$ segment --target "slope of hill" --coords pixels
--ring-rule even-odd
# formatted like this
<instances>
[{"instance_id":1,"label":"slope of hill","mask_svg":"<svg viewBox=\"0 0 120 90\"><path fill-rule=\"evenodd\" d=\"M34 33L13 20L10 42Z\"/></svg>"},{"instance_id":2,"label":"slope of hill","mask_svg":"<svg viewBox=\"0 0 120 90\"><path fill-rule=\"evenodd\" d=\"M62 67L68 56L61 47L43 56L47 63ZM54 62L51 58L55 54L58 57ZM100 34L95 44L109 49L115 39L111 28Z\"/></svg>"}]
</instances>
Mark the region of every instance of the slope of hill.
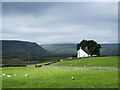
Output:
<instances>
[{"instance_id":1,"label":"slope of hill","mask_svg":"<svg viewBox=\"0 0 120 90\"><path fill-rule=\"evenodd\" d=\"M44 49L36 43L34 42L18 41L13 41L3 40L2 43L2 47L3 45L2 50L5 51L12 51L10 52L15 51L37 51L46 52L46 50Z\"/></svg>"},{"instance_id":2,"label":"slope of hill","mask_svg":"<svg viewBox=\"0 0 120 90\"><path fill-rule=\"evenodd\" d=\"M21 41L7 40L2 40L2 57L5 58L19 58L26 59L28 56L28 54L32 54L29 56L32 56L34 58L40 56L41 56L48 53L48 51L44 49L36 43L32 42Z\"/></svg>"},{"instance_id":3,"label":"slope of hill","mask_svg":"<svg viewBox=\"0 0 120 90\"><path fill-rule=\"evenodd\" d=\"M53 44L41 45L41 46L36 43L32 42L20 41L16 41L2 40L2 60L3 58L2 63L5 64L14 64L18 63L19 64L28 63L28 59L32 65L32 63L35 63L50 61L54 61L58 60L72 56L75 56L77 51L76 48L76 44ZM102 44L101 55L118 55L118 44Z\"/></svg>"},{"instance_id":4,"label":"slope of hill","mask_svg":"<svg viewBox=\"0 0 120 90\"><path fill-rule=\"evenodd\" d=\"M118 52L118 48L120 45L120 44L101 44L102 46L101 51L101 55L118 55L119 53Z\"/></svg>"},{"instance_id":5,"label":"slope of hill","mask_svg":"<svg viewBox=\"0 0 120 90\"><path fill-rule=\"evenodd\" d=\"M55 53L62 54L76 55L76 51L77 53L76 48L76 44L48 44L46 45L42 45L40 46L47 50ZM101 55L118 55L118 44L101 44L102 47L100 51L101 53Z\"/></svg>"},{"instance_id":6,"label":"slope of hill","mask_svg":"<svg viewBox=\"0 0 120 90\"><path fill-rule=\"evenodd\" d=\"M64 54L75 55L77 51L76 48L76 44L47 44L45 45L41 45L41 47L47 50L57 54Z\"/></svg>"}]
</instances>

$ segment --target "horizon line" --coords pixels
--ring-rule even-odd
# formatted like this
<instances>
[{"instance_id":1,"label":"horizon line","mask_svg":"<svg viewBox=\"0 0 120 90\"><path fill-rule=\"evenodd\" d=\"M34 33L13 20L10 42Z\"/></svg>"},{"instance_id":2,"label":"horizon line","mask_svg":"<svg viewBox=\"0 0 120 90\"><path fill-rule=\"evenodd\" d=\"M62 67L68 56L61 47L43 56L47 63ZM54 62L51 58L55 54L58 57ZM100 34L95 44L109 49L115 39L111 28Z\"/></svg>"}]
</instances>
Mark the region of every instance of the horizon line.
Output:
<instances>
[{"instance_id":1,"label":"horizon line","mask_svg":"<svg viewBox=\"0 0 120 90\"><path fill-rule=\"evenodd\" d=\"M5 39L1 40L0 38L0 41L20 41L27 42L36 43L40 45L44 45L55 44L78 44L76 43L43 43L45 44L41 43L43 44L38 43L35 41L23 40L6 40L8 39L3 40ZM102 43L97 43L100 44L120 44L120 42L112 42L114 43L110 42L106 42Z\"/></svg>"}]
</instances>

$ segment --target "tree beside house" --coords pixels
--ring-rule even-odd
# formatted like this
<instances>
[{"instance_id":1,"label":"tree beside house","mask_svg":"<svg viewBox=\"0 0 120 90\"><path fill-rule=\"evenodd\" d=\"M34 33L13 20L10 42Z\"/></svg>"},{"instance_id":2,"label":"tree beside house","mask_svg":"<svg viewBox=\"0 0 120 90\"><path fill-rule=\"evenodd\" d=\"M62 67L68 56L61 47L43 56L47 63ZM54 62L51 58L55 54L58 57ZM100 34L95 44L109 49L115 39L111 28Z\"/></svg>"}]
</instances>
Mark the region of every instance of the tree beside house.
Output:
<instances>
[{"instance_id":1,"label":"tree beside house","mask_svg":"<svg viewBox=\"0 0 120 90\"><path fill-rule=\"evenodd\" d=\"M83 57L96 56L100 56L100 51L101 45L100 44L96 44L98 43L92 40L82 40L81 42L77 44L77 56L78 58Z\"/></svg>"}]
</instances>

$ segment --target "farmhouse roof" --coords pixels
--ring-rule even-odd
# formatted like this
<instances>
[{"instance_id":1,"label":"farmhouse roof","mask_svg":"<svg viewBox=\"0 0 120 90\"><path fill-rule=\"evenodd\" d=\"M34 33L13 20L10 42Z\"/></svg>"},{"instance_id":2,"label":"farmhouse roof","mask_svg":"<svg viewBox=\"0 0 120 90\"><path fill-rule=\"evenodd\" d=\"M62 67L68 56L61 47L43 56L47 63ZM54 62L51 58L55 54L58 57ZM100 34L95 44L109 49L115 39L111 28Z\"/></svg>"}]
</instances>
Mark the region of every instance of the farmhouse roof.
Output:
<instances>
[{"instance_id":1,"label":"farmhouse roof","mask_svg":"<svg viewBox=\"0 0 120 90\"><path fill-rule=\"evenodd\" d=\"M89 50L85 48L82 50L88 54L90 54Z\"/></svg>"}]
</instances>

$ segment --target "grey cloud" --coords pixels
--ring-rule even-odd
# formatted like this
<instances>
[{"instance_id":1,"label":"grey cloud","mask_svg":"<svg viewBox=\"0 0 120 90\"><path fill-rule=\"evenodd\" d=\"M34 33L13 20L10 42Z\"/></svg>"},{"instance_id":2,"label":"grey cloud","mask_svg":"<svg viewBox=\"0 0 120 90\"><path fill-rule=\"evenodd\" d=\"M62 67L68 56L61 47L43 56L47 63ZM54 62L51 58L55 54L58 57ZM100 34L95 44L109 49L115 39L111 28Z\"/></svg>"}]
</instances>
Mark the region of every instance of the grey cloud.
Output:
<instances>
[{"instance_id":1,"label":"grey cloud","mask_svg":"<svg viewBox=\"0 0 120 90\"><path fill-rule=\"evenodd\" d=\"M63 2L65 3L3 3L3 39L19 39L26 40L35 41L39 43L76 43L83 39L95 39L100 43L111 42L109 43L116 42L117 42L117 3L81 3L67 3Z\"/></svg>"}]
</instances>

